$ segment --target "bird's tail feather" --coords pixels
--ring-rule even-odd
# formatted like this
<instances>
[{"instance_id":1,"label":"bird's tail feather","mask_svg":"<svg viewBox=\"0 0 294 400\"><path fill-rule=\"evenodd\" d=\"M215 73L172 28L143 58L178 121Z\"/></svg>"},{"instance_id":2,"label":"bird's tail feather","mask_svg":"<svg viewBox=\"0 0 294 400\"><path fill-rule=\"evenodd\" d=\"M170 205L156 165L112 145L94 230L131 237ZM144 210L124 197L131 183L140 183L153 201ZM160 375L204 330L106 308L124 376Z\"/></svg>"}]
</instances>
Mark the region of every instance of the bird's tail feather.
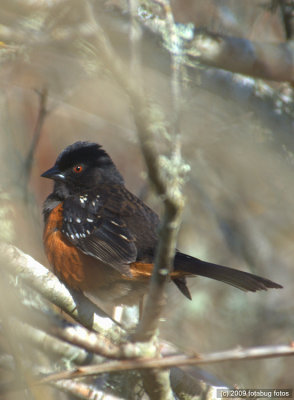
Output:
<instances>
[{"instance_id":1,"label":"bird's tail feather","mask_svg":"<svg viewBox=\"0 0 294 400\"><path fill-rule=\"evenodd\" d=\"M175 271L181 271L187 274L203 276L226 283L244 291L248 291L255 292L259 290L266 290L269 288L282 288L282 286L270 280L250 273L215 264L203 261L199 259L177 252L175 258Z\"/></svg>"}]
</instances>

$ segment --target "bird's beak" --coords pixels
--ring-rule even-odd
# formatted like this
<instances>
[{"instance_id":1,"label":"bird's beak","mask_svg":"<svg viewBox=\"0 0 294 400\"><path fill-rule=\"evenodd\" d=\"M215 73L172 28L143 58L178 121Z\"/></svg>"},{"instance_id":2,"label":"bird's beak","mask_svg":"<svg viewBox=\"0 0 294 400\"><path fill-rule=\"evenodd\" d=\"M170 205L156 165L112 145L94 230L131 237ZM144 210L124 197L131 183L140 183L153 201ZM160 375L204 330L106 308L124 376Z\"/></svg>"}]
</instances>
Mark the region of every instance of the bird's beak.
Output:
<instances>
[{"instance_id":1,"label":"bird's beak","mask_svg":"<svg viewBox=\"0 0 294 400\"><path fill-rule=\"evenodd\" d=\"M64 181L65 177L59 170L57 166L54 166L48 170L41 175L41 177L42 177L55 180L58 181Z\"/></svg>"}]
</instances>

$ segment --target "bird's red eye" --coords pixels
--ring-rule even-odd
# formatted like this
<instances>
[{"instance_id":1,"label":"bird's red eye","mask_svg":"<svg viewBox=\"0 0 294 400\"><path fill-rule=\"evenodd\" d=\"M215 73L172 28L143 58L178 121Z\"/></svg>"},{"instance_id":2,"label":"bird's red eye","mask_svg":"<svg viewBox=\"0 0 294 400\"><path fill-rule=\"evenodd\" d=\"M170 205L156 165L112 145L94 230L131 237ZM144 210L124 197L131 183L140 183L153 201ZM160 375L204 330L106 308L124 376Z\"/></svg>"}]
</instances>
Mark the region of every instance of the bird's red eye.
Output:
<instances>
[{"instance_id":1,"label":"bird's red eye","mask_svg":"<svg viewBox=\"0 0 294 400\"><path fill-rule=\"evenodd\" d=\"M79 174L77 173L81 173L83 170L83 166L79 164L79 165L74 166L73 168L73 172Z\"/></svg>"}]
</instances>

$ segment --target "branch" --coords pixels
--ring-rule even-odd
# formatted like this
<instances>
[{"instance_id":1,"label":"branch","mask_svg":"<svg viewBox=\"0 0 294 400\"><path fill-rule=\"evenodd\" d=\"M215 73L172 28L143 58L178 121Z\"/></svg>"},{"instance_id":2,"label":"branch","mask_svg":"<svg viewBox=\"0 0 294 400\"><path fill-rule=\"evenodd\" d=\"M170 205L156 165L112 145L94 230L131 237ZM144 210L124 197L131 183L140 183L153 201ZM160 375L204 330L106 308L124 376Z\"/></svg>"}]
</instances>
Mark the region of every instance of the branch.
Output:
<instances>
[{"instance_id":1,"label":"branch","mask_svg":"<svg viewBox=\"0 0 294 400\"><path fill-rule=\"evenodd\" d=\"M138 99L134 92L129 92L130 100L134 110L134 119L149 178L157 193L163 199L164 209L163 216L159 231L159 242L157 247L150 287L142 317L134 336L134 340L147 341L153 337L158 327L159 319L166 301L165 287L173 267L177 236L181 220L181 215L184 205L184 198L180 190L183 181L182 176L188 169L184 164L181 156L179 130L181 93L180 78L180 59L175 55L172 59L172 72L171 89L173 101L173 124L171 128L174 137L170 137L167 130L158 118L154 119L152 111L145 100L146 95ZM160 156L157 150L155 135L156 130L160 124L171 143L171 155L170 159ZM166 25L170 33L172 45L177 46L177 38L173 16L171 12L169 0L160 0L166 15Z\"/></svg>"},{"instance_id":2,"label":"branch","mask_svg":"<svg viewBox=\"0 0 294 400\"><path fill-rule=\"evenodd\" d=\"M93 16L94 14L91 4L87 1L87 12L89 20L93 26L96 33L96 44L100 56L113 76L128 95L133 110L134 120L138 134L149 177L159 195L164 199L164 214L160 231L160 238L148 296L142 319L133 340L149 341L158 327L158 323L165 301L165 285L169 278L169 274L172 269L177 233L180 221L180 217L184 202L179 186L181 181L180 176L184 170L179 150L172 148L174 156L171 160L160 158L155 145L153 137L156 130L161 122L154 115L143 91L142 84L133 79L129 79L127 71L115 53L103 30Z\"/></svg>"},{"instance_id":3,"label":"branch","mask_svg":"<svg viewBox=\"0 0 294 400\"><path fill-rule=\"evenodd\" d=\"M47 88L43 88L40 92L36 92L39 96L39 109L35 127L34 129L32 142L27 156L23 167L24 171L23 183L24 191L27 199L28 196L28 184L31 174L34 159L34 155L41 136L43 124L48 113L47 106L48 96L48 92Z\"/></svg>"},{"instance_id":4,"label":"branch","mask_svg":"<svg viewBox=\"0 0 294 400\"><path fill-rule=\"evenodd\" d=\"M33 327L27 323L18 321L17 319L13 319L10 323L15 330L16 334L20 341L25 341L31 344L35 349L37 348L50 355L51 356L66 359L71 361L78 365L82 365L91 359L91 364L96 364L101 363L104 359L97 355L91 354L85 350L78 347L74 345L63 341L52 336L40 329Z\"/></svg>"},{"instance_id":5,"label":"branch","mask_svg":"<svg viewBox=\"0 0 294 400\"><path fill-rule=\"evenodd\" d=\"M134 336L134 340L150 340L154 334L158 325L158 321L165 303L165 286L169 279L169 275L172 269L178 230L181 218L181 214L184 204L184 200L178 186L178 171L174 171L175 175L170 180L163 177L161 172L162 168L156 148L150 138L150 119L143 114L138 109L135 113L135 120L138 134L140 139L141 147L147 167L149 177L155 188L158 195L162 196L164 204L164 213L159 233L159 239L151 281L151 283L142 318ZM179 166L181 161L178 158Z\"/></svg>"},{"instance_id":6,"label":"branch","mask_svg":"<svg viewBox=\"0 0 294 400\"><path fill-rule=\"evenodd\" d=\"M154 369L150 369L147 371L141 371L141 375L143 380L143 385L146 392L150 400L172 400L175 398L171 387L170 377L169 371L163 370Z\"/></svg>"},{"instance_id":7,"label":"branch","mask_svg":"<svg viewBox=\"0 0 294 400\"><path fill-rule=\"evenodd\" d=\"M176 355L161 358L119 361L113 361L94 366L89 366L81 367L77 369L69 371L65 371L49 375L35 383L41 384L48 383L56 380L65 379L70 379L102 374L102 373L123 371L137 369L149 369L170 368L176 366L198 365L203 364L210 364L228 361L250 360L281 357L286 356L294 356L294 348L293 343L289 345L284 345L257 347L245 349L239 348L231 350L206 354L200 354L196 356Z\"/></svg>"},{"instance_id":8,"label":"branch","mask_svg":"<svg viewBox=\"0 0 294 400\"><path fill-rule=\"evenodd\" d=\"M199 67L199 63L209 66L237 73L268 80L293 82L294 78L294 46L293 42L278 43L254 42L244 38L239 38L198 29L190 24L183 25L177 25L178 35L182 40L182 45L187 59L181 61L187 65L194 65L194 67ZM141 14L137 17L138 21L148 29L161 38L164 46L172 56L174 50L166 38L169 34L166 28L166 19L156 15L156 10L152 10L153 14L146 10L145 19ZM164 0L154 0L155 3L164 3Z\"/></svg>"},{"instance_id":9,"label":"branch","mask_svg":"<svg viewBox=\"0 0 294 400\"><path fill-rule=\"evenodd\" d=\"M84 365L90 361L91 365L99 364L106 361L105 358L89 352L72 344L63 341L52 336L40 329L33 327L26 322L22 322L13 317L10 321L10 325L14 331L17 339L19 343L28 343L34 350L38 349L55 360L56 358L65 360L69 360L76 365ZM196 377L190 375L194 370L186 372L178 368L171 368L171 384L175 393L183 392L187 392L192 394L201 393L203 389L199 383L201 381L209 382L209 386L215 383L211 381L211 377L205 377L205 372L201 370L201 375L198 369L195 371ZM2 368L13 370L14 366L11 358L3 357L0 361ZM149 371L144 377L145 383L149 378L149 373L153 380L149 386L153 387L155 377ZM22 390L24 387L23 382L18 382L17 386L13 384L13 390ZM10 385L3 387L0 384L0 392L4 390L6 394L12 390ZM35 368L37 376L45 368L39 366ZM66 381L58 381L57 385L63 385ZM27 309L22 313L27 316ZM49 324L55 324L51 320ZM226 386L223 382L221 386ZM70 386L71 389L76 386ZM93 386L90 387L95 390Z\"/></svg>"},{"instance_id":10,"label":"branch","mask_svg":"<svg viewBox=\"0 0 294 400\"><path fill-rule=\"evenodd\" d=\"M291 42L275 44L276 43L253 42L247 39L234 37L208 32L196 32L194 38L185 44L186 53L191 60L199 62L205 65L214 67L258 78L269 80L294 82L294 44Z\"/></svg>"},{"instance_id":11,"label":"branch","mask_svg":"<svg viewBox=\"0 0 294 400\"><path fill-rule=\"evenodd\" d=\"M119 344L114 344L104 335L91 331L84 327L64 321L58 314L52 316L51 321L40 313L34 321L39 317L39 326L60 339L85 350L89 353L93 353L112 359L128 359L145 357L149 357L156 353L153 344L137 343L136 344L127 342Z\"/></svg>"},{"instance_id":12,"label":"branch","mask_svg":"<svg viewBox=\"0 0 294 400\"><path fill-rule=\"evenodd\" d=\"M40 312L33 312L28 308L24 311L15 309L14 314L19 318L29 318L30 322L65 341L83 348L90 352L96 353L109 358L128 358L149 357L154 356L156 350L153 344L135 343L125 342L126 336L124 331L115 325L115 324L109 317L102 317L96 314L93 315L93 326L99 333L93 331L78 325L75 325L63 320L58 314L51 310L51 314L46 314L46 316ZM14 246L1 244L0 250L4 256L8 256L10 262L3 264L7 271L16 275L31 287L80 322L84 321L88 322L88 318L85 318L84 311L88 317L89 312L88 307L94 314L95 310L95 306L84 297L80 298L83 300L82 306L73 299L71 295L61 282L50 272L46 268ZM117 342L120 344L114 344L111 340ZM51 317L51 322L47 319ZM91 324L89 327L93 329Z\"/></svg>"},{"instance_id":13,"label":"branch","mask_svg":"<svg viewBox=\"0 0 294 400\"><path fill-rule=\"evenodd\" d=\"M180 217L184 202L180 189L180 175L183 171L178 141L174 140L175 145L172 149L173 158L164 164L160 162L160 158L155 146L153 137L159 122L150 112L150 105L143 90L143 84L136 79L130 79L125 67L119 60L102 28L94 17L94 11L90 1L85 1L86 10L89 22L93 27L95 32L95 42L99 55L99 60L103 59L105 65L117 82L128 96L133 110L134 119L142 150L146 163L149 177L155 187L158 194L163 197L164 205L164 215L160 231L160 238L156 253L155 261L149 290L143 316L135 333L133 340L146 342L150 341L157 331L160 316L166 301L166 294L165 287L173 266L177 234L180 222ZM144 379L147 392L151 398L164 399L172 399L172 393L167 373L152 371L148 380ZM158 385L150 385L150 379Z\"/></svg>"},{"instance_id":14,"label":"branch","mask_svg":"<svg viewBox=\"0 0 294 400\"><path fill-rule=\"evenodd\" d=\"M127 353L132 359L132 354L135 358L140 350L136 349L134 354L134 345L128 346L127 344L123 344L120 346L113 343L104 335L89 330L79 325L70 323L62 318L58 313L53 310L51 310L45 314L37 310L33 310L25 308L22 315L14 309L16 316L20 320L24 319L34 326L66 342L79 347L85 350L111 359L116 358L126 358L126 353L125 348L127 349ZM13 323L17 325L19 321L13 321ZM24 330L26 325L22 326ZM27 327L28 330L29 325Z\"/></svg>"},{"instance_id":15,"label":"branch","mask_svg":"<svg viewBox=\"0 0 294 400\"><path fill-rule=\"evenodd\" d=\"M111 338L117 339L125 337L125 332L115 324L116 323L85 297L76 295L74 298L67 288L63 285L55 275L37 261L14 246L2 243L0 249L1 254L7 258L8 262L3 262L2 266L7 272L12 273L20 278L30 287L31 287L52 303L59 307L74 319L87 327L104 334Z\"/></svg>"},{"instance_id":16,"label":"branch","mask_svg":"<svg viewBox=\"0 0 294 400\"><path fill-rule=\"evenodd\" d=\"M76 398L88 400L98 399L109 400L121 400L120 395L119 397L113 394L107 395L104 390L100 390L96 388L92 385L82 382L64 380L66 381L62 381L54 382L54 386L59 389L67 393L72 395Z\"/></svg>"}]
</instances>

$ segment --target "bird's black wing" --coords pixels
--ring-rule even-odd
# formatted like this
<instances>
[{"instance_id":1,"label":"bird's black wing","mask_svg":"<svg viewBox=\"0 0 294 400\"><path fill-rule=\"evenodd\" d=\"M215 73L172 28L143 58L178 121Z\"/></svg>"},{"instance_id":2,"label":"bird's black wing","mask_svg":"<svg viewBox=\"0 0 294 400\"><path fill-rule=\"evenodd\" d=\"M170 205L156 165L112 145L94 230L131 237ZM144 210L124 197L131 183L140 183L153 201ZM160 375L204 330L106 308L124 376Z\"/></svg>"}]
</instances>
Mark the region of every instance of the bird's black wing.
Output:
<instances>
[{"instance_id":1,"label":"bird's black wing","mask_svg":"<svg viewBox=\"0 0 294 400\"><path fill-rule=\"evenodd\" d=\"M104 191L99 195L90 194L77 197L75 196L67 198L64 203L62 232L67 238L72 243L86 254L94 257L118 270L120 272L124 274L130 275L129 264L137 260L137 250L134 237L127 225L125 218L128 212L125 208L123 195L118 191L108 192Z\"/></svg>"}]
</instances>

